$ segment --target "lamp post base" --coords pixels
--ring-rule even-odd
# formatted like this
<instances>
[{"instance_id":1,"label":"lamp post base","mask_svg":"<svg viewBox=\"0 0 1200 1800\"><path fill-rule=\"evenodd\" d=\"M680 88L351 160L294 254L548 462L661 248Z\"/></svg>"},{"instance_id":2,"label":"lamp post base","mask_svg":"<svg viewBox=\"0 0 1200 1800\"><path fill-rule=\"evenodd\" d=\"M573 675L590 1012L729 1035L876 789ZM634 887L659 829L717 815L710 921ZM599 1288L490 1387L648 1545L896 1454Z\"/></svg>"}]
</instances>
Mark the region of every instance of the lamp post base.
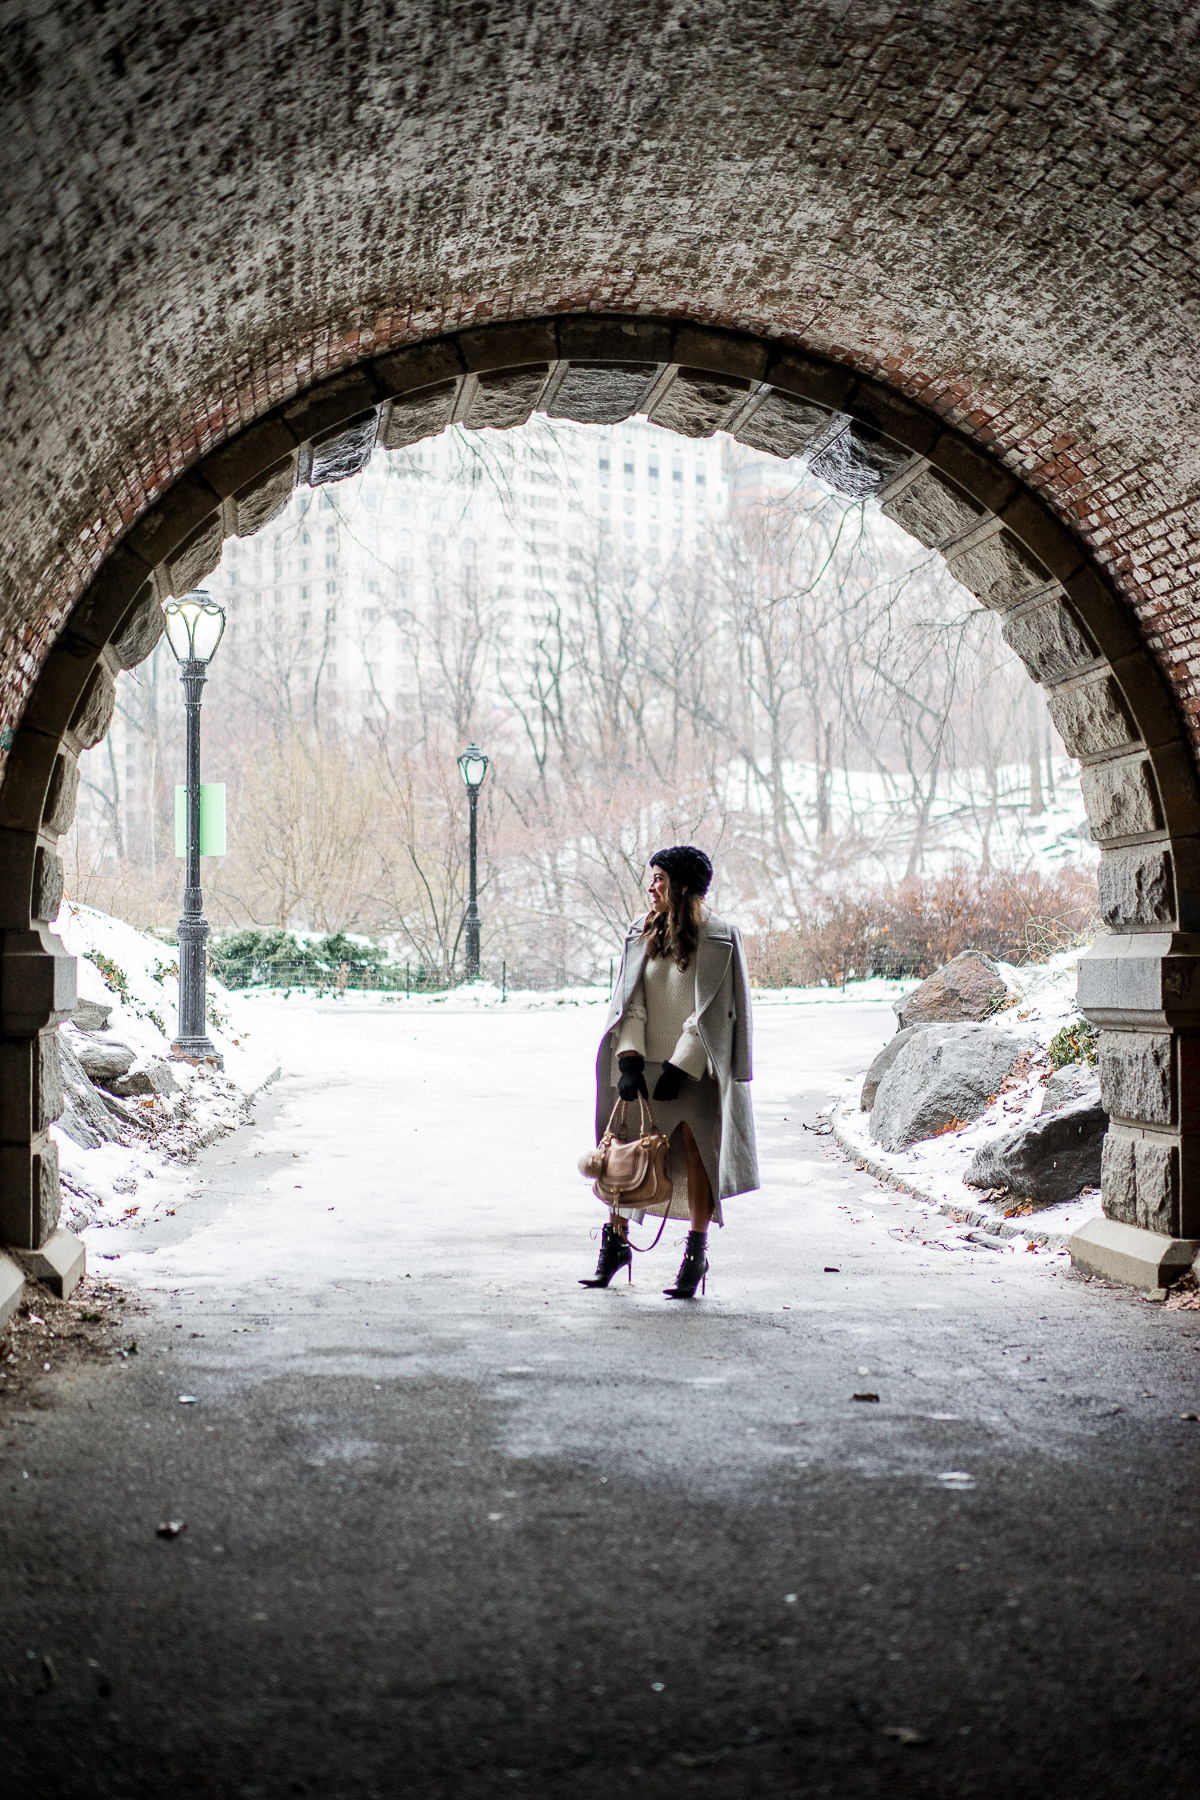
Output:
<instances>
[{"instance_id":1,"label":"lamp post base","mask_svg":"<svg viewBox=\"0 0 1200 1800\"><path fill-rule=\"evenodd\" d=\"M213 1063L219 1071L223 1072L224 1067L223 1058L211 1041L207 1036L193 1037L181 1037L176 1038L171 1045L171 1054L174 1059L187 1061L195 1065L204 1062Z\"/></svg>"}]
</instances>

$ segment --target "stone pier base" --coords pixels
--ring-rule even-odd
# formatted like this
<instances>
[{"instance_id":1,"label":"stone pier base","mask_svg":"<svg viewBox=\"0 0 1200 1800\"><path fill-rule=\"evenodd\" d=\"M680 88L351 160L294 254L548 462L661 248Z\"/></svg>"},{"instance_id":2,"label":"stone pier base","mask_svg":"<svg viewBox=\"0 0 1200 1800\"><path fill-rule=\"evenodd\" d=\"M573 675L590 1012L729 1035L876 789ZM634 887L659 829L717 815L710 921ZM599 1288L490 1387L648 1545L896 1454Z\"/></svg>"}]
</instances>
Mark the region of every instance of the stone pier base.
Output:
<instances>
[{"instance_id":1,"label":"stone pier base","mask_svg":"<svg viewBox=\"0 0 1200 1800\"><path fill-rule=\"evenodd\" d=\"M1164 1289L1192 1268L1200 1252L1200 1239L1173 1237L1097 1215L1071 1237L1069 1245L1073 1265L1080 1273L1091 1274L1144 1291Z\"/></svg>"},{"instance_id":2,"label":"stone pier base","mask_svg":"<svg viewBox=\"0 0 1200 1800\"><path fill-rule=\"evenodd\" d=\"M20 1262L28 1278L44 1282L57 1296L65 1298L74 1291L86 1272L86 1254L84 1244L70 1232L58 1227L38 1249L14 1250L11 1254Z\"/></svg>"}]
</instances>

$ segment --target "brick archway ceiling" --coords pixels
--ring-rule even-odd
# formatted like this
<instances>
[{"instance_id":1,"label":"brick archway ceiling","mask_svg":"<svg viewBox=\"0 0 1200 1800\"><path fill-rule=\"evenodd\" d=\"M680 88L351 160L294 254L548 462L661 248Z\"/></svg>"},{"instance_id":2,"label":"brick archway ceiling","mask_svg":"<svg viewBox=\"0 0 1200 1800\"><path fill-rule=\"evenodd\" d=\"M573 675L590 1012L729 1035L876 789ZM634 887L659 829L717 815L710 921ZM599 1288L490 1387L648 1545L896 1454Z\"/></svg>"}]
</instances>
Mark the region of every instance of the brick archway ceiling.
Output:
<instances>
[{"instance_id":1,"label":"brick archway ceiling","mask_svg":"<svg viewBox=\"0 0 1200 1800\"><path fill-rule=\"evenodd\" d=\"M36 7L28 0L11 42L1 153L10 207L2 234L6 400L0 419L0 495L5 529L0 724L12 725L69 610L113 547L202 455L322 379L422 338L496 322L583 312L676 318L743 332L872 376L989 450L1086 544L1132 608L1200 743L1200 652L1190 587L1200 475L1194 223L1200 182L1197 17L1186 4L945 7L599 1L586 8L364 0L353 10L281 0L265 13L226 3Z\"/></svg>"}]
</instances>

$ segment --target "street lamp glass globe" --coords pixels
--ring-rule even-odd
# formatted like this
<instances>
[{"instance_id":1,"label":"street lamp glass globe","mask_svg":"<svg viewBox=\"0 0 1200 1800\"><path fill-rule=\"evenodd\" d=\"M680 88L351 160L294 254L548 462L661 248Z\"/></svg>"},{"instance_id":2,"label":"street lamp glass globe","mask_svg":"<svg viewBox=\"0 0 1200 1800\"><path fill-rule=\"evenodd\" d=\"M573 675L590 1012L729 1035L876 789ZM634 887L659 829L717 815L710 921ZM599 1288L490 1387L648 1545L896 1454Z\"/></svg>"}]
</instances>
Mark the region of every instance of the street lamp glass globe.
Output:
<instances>
[{"instance_id":1,"label":"street lamp glass globe","mask_svg":"<svg viewBox=\"0 0 1200 1800\"><path fill-rule=\"evenodd\" d=\"M173 653L180 662L195 661L206 663L210 661L220 642L225 625L225 610L210 599L206 592L196 590L177 600L171 600L164 605L165 630Z\"/></svg>"},{"instance_id":2,"label":"street lamp glass globe","mask_svg":"<svg viewBox=\"0 0 1200 1800\"><path fill-rule=\"evenodd\" d=\"M465 783L469 790L478 789L482 784L489 761L488 755L473 744L458 757L459 766Z\"/></svg>"}]
</instances>

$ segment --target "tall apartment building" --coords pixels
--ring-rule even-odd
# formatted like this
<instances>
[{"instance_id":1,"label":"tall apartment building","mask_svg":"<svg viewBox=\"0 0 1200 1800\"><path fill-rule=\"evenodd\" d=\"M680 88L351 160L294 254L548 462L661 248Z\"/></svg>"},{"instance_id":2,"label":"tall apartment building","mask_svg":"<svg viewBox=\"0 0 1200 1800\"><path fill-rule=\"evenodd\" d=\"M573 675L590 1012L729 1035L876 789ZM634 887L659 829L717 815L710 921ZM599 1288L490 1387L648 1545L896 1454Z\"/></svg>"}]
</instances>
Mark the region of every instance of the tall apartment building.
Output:
<instances>
[{"instance_id":1,"label":"tall apartment building","mask_svg":"<svg viewBox=\"0 0 1200 1800\"><path fill-rule=\"evenodd\" d=\"M227 629L211 670L208 698L213 707L234 689L284 695L294 710L354 729L371 717L411 718L421 702L412 642L437 609L467 591L498 615L511 657L520 657L550 611L603 560L611 579L637 586L677 557L693 558L728 511L731 491L728 439L687 440L640 420L612 427L588 427L536 418L520 431L472 433L455 427L404 452L378 451L361 475L336 486L298 490L283 514L251 539L231 539L205 589L227 609ZM108 741L85 758L84 817L108 831L111 851L146 856L154 781L170 782L173 764L182 772L182 709L173 661L164 643L126 689Z\"/></svg>"}]
</instances>

